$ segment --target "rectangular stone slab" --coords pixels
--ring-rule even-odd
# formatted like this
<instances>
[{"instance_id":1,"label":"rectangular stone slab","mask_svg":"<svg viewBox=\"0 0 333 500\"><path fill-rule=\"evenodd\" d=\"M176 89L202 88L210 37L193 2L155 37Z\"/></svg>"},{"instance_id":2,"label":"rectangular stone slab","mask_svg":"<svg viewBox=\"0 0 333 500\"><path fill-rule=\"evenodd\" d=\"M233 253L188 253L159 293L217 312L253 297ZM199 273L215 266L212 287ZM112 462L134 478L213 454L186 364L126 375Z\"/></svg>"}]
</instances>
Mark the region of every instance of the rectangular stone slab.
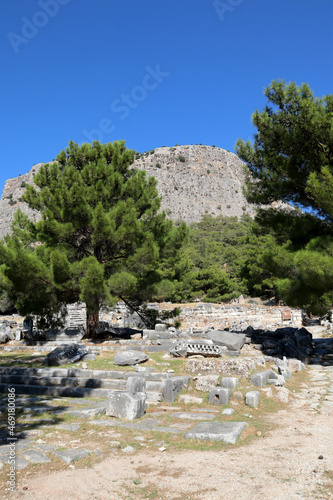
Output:
<instances>
[{"instance_id":1,"label":"rectangular stone slab","mask_svg":"<svg viewBox=\"0 0 333 500\"><path fill-rule=\"evenodd\" d=\"M216 416L216 415L211 413L207 413L201 412L203 413L187 412L177 412L173 414L172 413L172 417L177 418L193 420L211 420L217 417Z\"/></svg>"},{"instance_id":2,"label":"rectangular stone slab","mask_svg":"<svg viewBox=\"0 0 333 500\"><path fill-rule=\"evenodd\" d=\"M201 422L192 429L184 434L184 439L195 439L206 440L221 441L227 444L235 444L240 435L247 425L247 422Z\"/></svg>"}]
</instances>

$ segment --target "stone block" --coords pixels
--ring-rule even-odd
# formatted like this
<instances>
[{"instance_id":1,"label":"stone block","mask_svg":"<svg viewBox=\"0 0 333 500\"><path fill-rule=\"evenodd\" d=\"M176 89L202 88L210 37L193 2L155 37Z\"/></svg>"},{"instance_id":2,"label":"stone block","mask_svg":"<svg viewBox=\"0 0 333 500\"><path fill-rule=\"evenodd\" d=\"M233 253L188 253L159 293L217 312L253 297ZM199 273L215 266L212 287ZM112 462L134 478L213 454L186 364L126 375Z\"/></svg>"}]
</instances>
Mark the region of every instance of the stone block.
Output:
<instances>
[{"instance_id":1,"label":"stone block","mask_svg":"<svg viewBox=\"0 0 333 500\"><path fill-rule=\"evenodd\" d=\"M56 451L52 453L63 461L68 465L72 462L86 457L87 455L91 453L91 451L89 450L81 449L72 449L70 450Z\"/></svg>"},{"instance_id":2,"label":"stone block","mask_svg":"<svg viewBox=\"0 0 333 500\"><path fill-rule=\"evenodd\" d=\"M245 422L201 422L196 426L192 429L184 434L184 439L195 439L204 440L221 441L227 444L235 444L240 435L247 425Z\"/></svg>"},{"instance_id":3,"label":"stone block","mask_svg":"<svg viewBox=\"0 0 333 500\"><path fill-rule=\"evenodd\" d=\"M186 394L182 395L180 395L178 399L179 402L183 402L186 404L202 404L204 400L201 398L193 396Z\"/></svg>"},{"instance_id":4,"label":"stone block","mask_svg":"<svg viewBox=\"0 0 333 500\"><path fill-rule=\"evenodd\" d=\"M168 330L167 329L167 326L164 324L160 323L155 325L155 330L159 332L164 331Z\"/></svg>"},{"instance_id":5,"label":"stone block","mask_svg":"<svg viewBox=\"0 0 333 500\"><path fill-rule=\"evenodd\" d=\"M215 387L217 388L212 388L209 392L209 402L210 404L221 405L227 405L229 401L231 394L231 390L227 388L219 387L221 388Z\"/></svg>"},{"instance_id":6,"label":"stone block","mask_svg":"<svg viewBox=\"0 0 333 500\"><path fill-rule=\"evenodd\" d=\"M220 382L221 387L227 388L233 390L237 387L238 383L239 382L237 377L222 377L221 380L221 384Z\"/></svg>"},{"instance_id":7,"label":"stone block","mask_svg":"<svg viewBox=\"0 0 333 500\"><path fill-rule=\"evenodd\" d=\"M240 350L243 346L245 342L246 336L245 334L239 334L234 332L221 330L208 330L206 337L208 339L213 340L214 343L218 345L225 346L231 351L236 351Z\"/></svg>"},{"instance_id":8,"label":"stone block","mask_svg":"<svg viewBox=\"0 0 333 500\"><path fill-rule=\"evenodd\" d=\"M164 379L162 382L162 396L164 400L169 403L173 403L180 392L183 388L187 387L188 383L189 383L190 377L184 377L178 376L180 377L175 377Z\"/></svg>"},{"instance_id":9,"label":"stone block","mask_svg":"<svg viewBox=\"0 0 333 500\"><path fill-rule=\"evenodd\" d=\"M50 460L45 454L40 451L30 449L28 450L22 451L21 454L23 458L27 460L31 463L37 464L38 463L45 463L50 462Z\"/></svg>"},{"instance_id":10,"label":"stone block","mask_svg":"<svg viewBox=\"0 0 333 500\"><path fill-rule=\"evenodd\" d=\"M306 369L306 366L301 361L297 359L291 358L292 359L288 359L288 366L291 372L298 372Z\"/></svg>"},{"instance_id":11,"label":"stone block","mask_svg":"<svg viewBox=\"0 0 333 500\"><path fill-rule=\"evenodd\" d=\"M200 391L208 391L212 388L217 386L219 379L219 375L215 375L211 374L212 375L198 376L195 386L196 389Z\"/></svg>"},{"instance_id":12,"label":"stone block","mask_svg":"<svg viewBox=\"0 0 333 500\"><path fill-rule=\"evenodd\" d=\"M172 415L172 417L181 419L190 420L212 420L216 417L216 413L200 412L177 412Z\"/></svg>"},{"instance_id":13,"label":"stone block","mask_svg":"<svg viewBox=\"0 0 333 500\"><path fill-rule=\"evenodd\" d=\"M131 420L139 418L144 414L146 398L146 393L140 393L130 394L128 391L112 390L108 394L108 398L106 410L106 414L109 416L113 416L119 418L125 418Z\"/></svg>"},{"instance_id":14,"label":"stone block","mask_svg":"<svg viewBox=\"0 0 333 500\"><path fill-rule=\"evenodd\" d=\"M226 408L228 409L224 409L221 413L223 415L225 415L230 416L234 414L235 410L232 408Z\"/></svg>"},{"instance_id":15,"label":"stone block","mask_svg":"<svg viewBox=\"0 0 333 500\"><path fill-rule=\"evenodd\" d=\"M278 369L279 374L283 376L286 381L291 379L291 370L286 366L279 366Z\"/></svg>"},{"instance_id":16,"label":"stone block","mask_svg":"<svg viewBox=\"0 0 333 500\"><path fill-rule=\"evenodd\" d=\"M252 375L250 379L250 382L257 387L263 387L268 381L268 380L273 372L272 370L265 370L267 371L258 372Z\"/></svg>"},{"instance_id":17,"label":"stone block","mask_svg":"<svg viewBox=\"0 0 333 500\"><path fill-rule=\"evenodd\" d=\"M245 398L245 404L253 408L257 408L259 405L259 392L257 391L250 391L246 393Z\"/></svg>"},{"instance_id":18,"label":"stone block","mask_svg":"<svg viewBox=\"0 0 333 500\"><path fill-rule=\"evenodd\" d=\"M146 380L144 377L140 376L132 376L127 379L126 386L126 390L132 394L138 393L139 392L143 393L146 392Z\"/></svg>"},{"instance_id":19,"label":"stone block","mask_svg":"<svg viewBox=\"0 0 333 500\"><path fill-rule=\"evenodd\" d=\"M268 383L276 386L280 386L281 387L285 385L285 379L282 375L276 374L273 371L274 375L268 379Z\"/></svg>"}]
</instances>

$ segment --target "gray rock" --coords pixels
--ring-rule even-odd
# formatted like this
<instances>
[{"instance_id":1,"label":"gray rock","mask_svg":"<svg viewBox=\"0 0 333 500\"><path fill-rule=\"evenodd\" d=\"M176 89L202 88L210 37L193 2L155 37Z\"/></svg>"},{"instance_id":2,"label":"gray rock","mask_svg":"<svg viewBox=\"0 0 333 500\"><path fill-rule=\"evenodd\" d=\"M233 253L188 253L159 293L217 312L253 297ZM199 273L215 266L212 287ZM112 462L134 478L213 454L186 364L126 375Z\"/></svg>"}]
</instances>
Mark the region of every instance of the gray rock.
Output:
<instances>
[{"instance_id":1,"label":"gray rock","mask_svg":"<svg viewBox=\"0 0 333 500\"><path fill-rule=\"evenodd\" d=\"M300 360L291 358L292 359L288 359L288 366L291 372L296 372L301 371L306 369L306 366Z\"/></svg>"},{"instance_id":2,"label":"gray rock","mask_svg":"<svg viewBox=\"0 0 333 500\"><path fill-rule=\"evenodd\" d=\"M211 374L213 375L198 376L195 386L196 389L200 391L209 391L212 387L216 387L218 383L219 379L219 375L215 375Z\"/></svg>"},{"instance_id":3,"label":"gray rock","mask_svg":"<svg viewBox=\"0 0 333 500\"><path fill-rule=\"evenodd\" d=\"M130 453L134 451L134 448L132 446L128 446L122 449L122 451L126 453Z\"/></svg>"},{"instance_id":4,"label":"gray rock","mask_svg":"<svg viewBox=\"0 0 333 500\"><path fill-rule=\"evenodd\" d=\"M63 345L58 347L49 353L44 360L43 364L50 366L58 366L63 364L74 363L80 360L84 356L90 352L84 345L72 344L67 345Z\"/></svg>"},{"instance_id":5,"label":"gray rock","mask_svg":"<svg viewBox=\"0 0 333 500\"><path fill-rule=\"evenodd\" d=\"M175 418L176 418L192 420L213 420L216 416L215 414L206 412L207 413L203 412L198 413L194 412L177 412L171 415Z\"/></svg>"},{"instance_id":6,"label":"gray rock","mask_svg":"<svg viewBox=\"0 0 333 500\"><path fill-rule=\"evenodd\" d=\"M212 388L209 393L209 402L210 404L221 405L227 405L229 401L231 394L231 390L227 388L219 387L220 388L216 387L217 388Z\"/></svg>"},{"instance_id":7,"label":"gray rock","mask_svg":"<svg viewBox=\"0 0 333 500\"><path fill-rule=\"evenodd\" d=\"M31 450L27 450L20 452L24 459L28 460L31 463L36 463L34 464L41 463L45 463L50 462L50 460L45 454L40 451L35 451L37 450L29 449Z\"/></svg>"},{"instance_id":8,"label":"gray rock","mask_svg":"<svg viewBox=\"0 0 333 500\"><path fill-rule=\"evenodd\" d=\"M65 430L74 432L80 429L80 424L60 424L56 426L57 428Z\"/></svg>"},{"instance_id":9,"label":"gray rock","mask_svg":"<svg viewBox=\"0 0 333 500\"><path fill-rule=\"evenodd\" d=\"M250 391L246 393L245 398L245 404L253 408L257 408L259 405L259 392L257 391Z\"/></svg>"},{"instance_id":10,"label":"gray rock","mask_svg":"<svg viewBox=\"0 0 333 500\"><path fill-rule=\"evenodd\" d=\"M92 451L85 449L73 449L71 450L57 451L53 452L53 454L62 460L68 465L74 461L84 458L89 455Z\"/></svg>"},{"instance_id":11,"label":"gray rock","mask_svg":"<svg viewBox=\"0 0 333 500\"><path fill-rule=\"evenodd\" d=\"M105 407L98 407L96 408L84 408L69 410L68 413L76 417L80 418L87 419L101 415L105 415L106 411Z\"/></svg>"},{"instance_id":12,"label":"gray rock","mask_svg":"<svg viewBox=\"0 0 333 500\"><path fill-rule=\"evenodd\" d=\"M145 406L146 400L146 394L142 393L130 394L129 392L116 390L113 390L108 392L108 398L106 412L107 415L112 416L119 418L125 418L131 420L138 418L144 415Z\"/></svg>"},{"instance_id":13,"label":"gray rock","mask_svg":"<svg viewBox=\"0 0 333 500\"><path fill-rule=\"evenodd\" d=\"M225 346L231 351L236 351L240 350L243 346L245 342L246 336L245 334L239 334L234 332L221 330L208 330L206 334L206 338L211 340L218 345Z\"/></svg>"},{"instance_id":14,"label":"gray rock","mask_svg":"<svg viewBox=\"0 0 333 500\"><path fill-rule=\"evenodd\" d=\"M201 398L193 396L186 394L182 395L180 395L178 399L179 402L182 402L186 404L202 404L204 400Z\"/></svg>"},{"instance_id":15,"label":"gray rock","mask_svg":"<svg viewBox=\"0 0 333 500\"><path fill-rule=\"evenodd\" d=\"M223 415L225 415L230 416L234 414L235 410L232 408L226 408L228 409L224 409L221 413Z\"/></svg>"},{"instance_id":16,"label":"gray rock","mask_svg":"<svg viewBox=\"0 0 333 500\"><path fill-rule=\"evenodd\" d=\"M19 470L21 470L25 468L29 465L29 462L26 460L18 456L17 455L15 462L15 468Z\"/></svg>"},{"instance_id":17,"label":"gray rock","mask_svg":"<svg viewBox=\"0 0 333 500\"><path fill-rule=\"evenodd\" d=\"M155 325L155 330L158 331L165 331L167 330L167 326L166 325L162 323L159 323Z\"/></svg>"},{"instance_id":18,"label":"gray rock","mask_svg":"<svg viewBox=\"0 0 333 500\"><path fill-rule=\"evenodd\" d=\"M187 387L191 377L178 376L180 377L174 377L162 380L162 396L164 400L169 403L173 403L178 395L182 389Z\"/></svg>"},{"instance_id":19,"label":"gray rock","mask_svg":"<svg viewBox=\"0 0 333 500\"><path fill-rule=\"evenodd\" d=\"M83 356L81 360L85 362L88 361L92 361L96 359L96 355L93 353L88 353Z\"/></svg>"},{"instance_id":20,"label":"gray rock","mask_svg":"<svg viewBox=\"0 0 333 500\"><path fill-rule=\"evenodd\" d=\"M169 350L169 354L175 357L183 357L187 356L200 355L208 357L220 357L222 354L222 350L220 346L214 344L212 340L202 339L189 339L187 340L179 341Z\"/></svg>"},{"instance_id":21,"label":"gray rock","mask_svg":"<svg viewBox=\"0 0 333 500\"><path fill-rule=\"evenodd\" d=\"M139 351L124 351L122 352L118 352L115 356L113 361L115 365L124 366L139 364L149 360L148 356L144 353Z\"/></svg>"},{"instance_id":22,"label":"gray rock","mask_svg":"<svg viewBox=\"0 0 333 500\"><path fill-rule=\"evenodd\" d=\"M258 372L252 375L250 379L250 382L257 387L263 388L266 383L267 383L269 378L271 377L274 372L271 370L265 370L267 371Z\"/></svg>"},{"instance_id":23,"label":"gray rock","mask_svg":"<svg viewBox=\"0 0 333 500\"><path fill-rule=\"evenodd\" d=\"M196 426L192 429L184 434L184 439L193 439L206 440L221 441L227 444L235 444L240 435L247 425L245 422L202 422Z\"/></svg>"},{"instance_id":24,"label":"gray rock","mask_svg":"<svg viewBox=\"0 0 333 500\"><path fill-rule=\"evenodd\" d=\"M268 383L277 386L281 386L281 387L285 385L285 379L282 375L274 374L274 376L273 376L268 379Z\"/></svg>"},{"instance_id":25,"label":"gray rock","mask_svg":"<svg viewBox=\"0 0 333 500\"><path fill-rule=\"evenodd\" d=\"M237 387L239 381L237 377L222 377L221 380L221 384L220 382L221 387L227 388L233 390Z\"/></svg>"},{"instance_id":26,"label":"gray rock","mask_svg":"<svg viewBox=\"0 0 333 500\"><path fill-rule=\"evenodd\" d=\"M9 341L14 339L14 333L9 326L1 325L0 326L0 343L5 343Z\"/></svg>"},{"instance_id":27,"label":"gray rock","mask_svg":"<svg viewBox=\"0 0 333 500\"><path fill-rule=\"evenodd\" d=\"M132 394L139 393L137 392L142 392L142 393L146 392L146 380L144 377L140 376L130 376L132 377L128 377L126 384L126 390Z\"/></svg>"}]
</instances>

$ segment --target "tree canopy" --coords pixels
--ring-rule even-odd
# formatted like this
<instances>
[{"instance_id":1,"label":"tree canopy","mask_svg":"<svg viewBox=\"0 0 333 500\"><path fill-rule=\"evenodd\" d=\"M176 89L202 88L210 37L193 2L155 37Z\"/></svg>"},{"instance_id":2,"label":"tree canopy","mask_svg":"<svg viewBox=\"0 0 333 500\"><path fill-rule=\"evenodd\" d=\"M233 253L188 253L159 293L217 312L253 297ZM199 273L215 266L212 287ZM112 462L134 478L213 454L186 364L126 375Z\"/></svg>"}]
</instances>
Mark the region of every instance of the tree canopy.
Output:
<instances>
[{"instance_id":1,"label":"tree canopy","mask_svg":"<svg viewBox=\"0 0 333 500\"><path fill-rule=\"evenodd\" d=\"M126 149L124 141L104 144L95 141L92 145L84 144L80 147L73 142L57 156L57 161L42 166L33 179L36 186L28 185L22 199L41 213L41 220L32 223L19 209L15 215L12 232L0 246L0 256L2 263L1 283L21 313L49 317L63 310L65 305L80 300L87 304L87 336L94 336L99 319L99 310L104 305L111 305L121 298L134 307L151 297L161 277L159 270L164 261L176 263L187 231L184 223L177 227L160 210L160 204L155 179L131 167L136 152Z\"/></svg>"},{"instance_id":2,"label":"tree canopy","mask_svg":"<svg viewBox=\"0 0 333 500\"><path fill-rule=\"evenodd\" d=\"M257 220L260 225L275 231L275 239L267 249L263 262L267 268L281 278L276 283L277 289L283 299L290 305L303 307L309 312L324 314L333 305L333 260L332 243L333 215L333 94L318 99L307 84L303 84L299 87L294 83L287 84L283 81L274 81L265 91L268 102L263 112L255 111L251 119L258 132L254 136L254 142L238 140L236 146L237 154L247 163L247 176L245 190L248 201L264 205L279 201L284 203L275 208L259 209Z\"/></svg>"}]
</instances>

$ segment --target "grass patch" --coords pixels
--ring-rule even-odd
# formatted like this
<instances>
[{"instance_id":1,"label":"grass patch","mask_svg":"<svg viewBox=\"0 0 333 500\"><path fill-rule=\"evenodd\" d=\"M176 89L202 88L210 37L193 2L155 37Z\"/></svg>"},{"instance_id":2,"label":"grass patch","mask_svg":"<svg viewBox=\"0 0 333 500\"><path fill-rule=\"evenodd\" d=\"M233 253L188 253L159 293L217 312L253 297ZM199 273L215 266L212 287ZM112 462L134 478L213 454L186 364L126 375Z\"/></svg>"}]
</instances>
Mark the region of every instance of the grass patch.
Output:
<instances>
[{"instance_id":1,"label":"grass patch","mask_svg":"<svg viewBox=\"0 0 333 500\"><path fill-rule=\"evenodd\" d=\"M16 366L23 367L38 368L47 367L42 363L47 354L39 355L24 352L12 353L2 352L0 359L0 367L12 367ZM163 359L164 353L148 353L149 361L142 364L142 366L154 368L154 371L163 372L170 370L174 370L174 375L181 375L184 371L185 359L179 359L171 358L167 360ZM137 371L131 366L120 366L113 363L115 352L103 351L93 360L85 362L88 370L131 371ZM49 367L55 369L61 368L68 369L82 368L82 362L64 364L59 366Z\"/></svg>"}]
</instances>

